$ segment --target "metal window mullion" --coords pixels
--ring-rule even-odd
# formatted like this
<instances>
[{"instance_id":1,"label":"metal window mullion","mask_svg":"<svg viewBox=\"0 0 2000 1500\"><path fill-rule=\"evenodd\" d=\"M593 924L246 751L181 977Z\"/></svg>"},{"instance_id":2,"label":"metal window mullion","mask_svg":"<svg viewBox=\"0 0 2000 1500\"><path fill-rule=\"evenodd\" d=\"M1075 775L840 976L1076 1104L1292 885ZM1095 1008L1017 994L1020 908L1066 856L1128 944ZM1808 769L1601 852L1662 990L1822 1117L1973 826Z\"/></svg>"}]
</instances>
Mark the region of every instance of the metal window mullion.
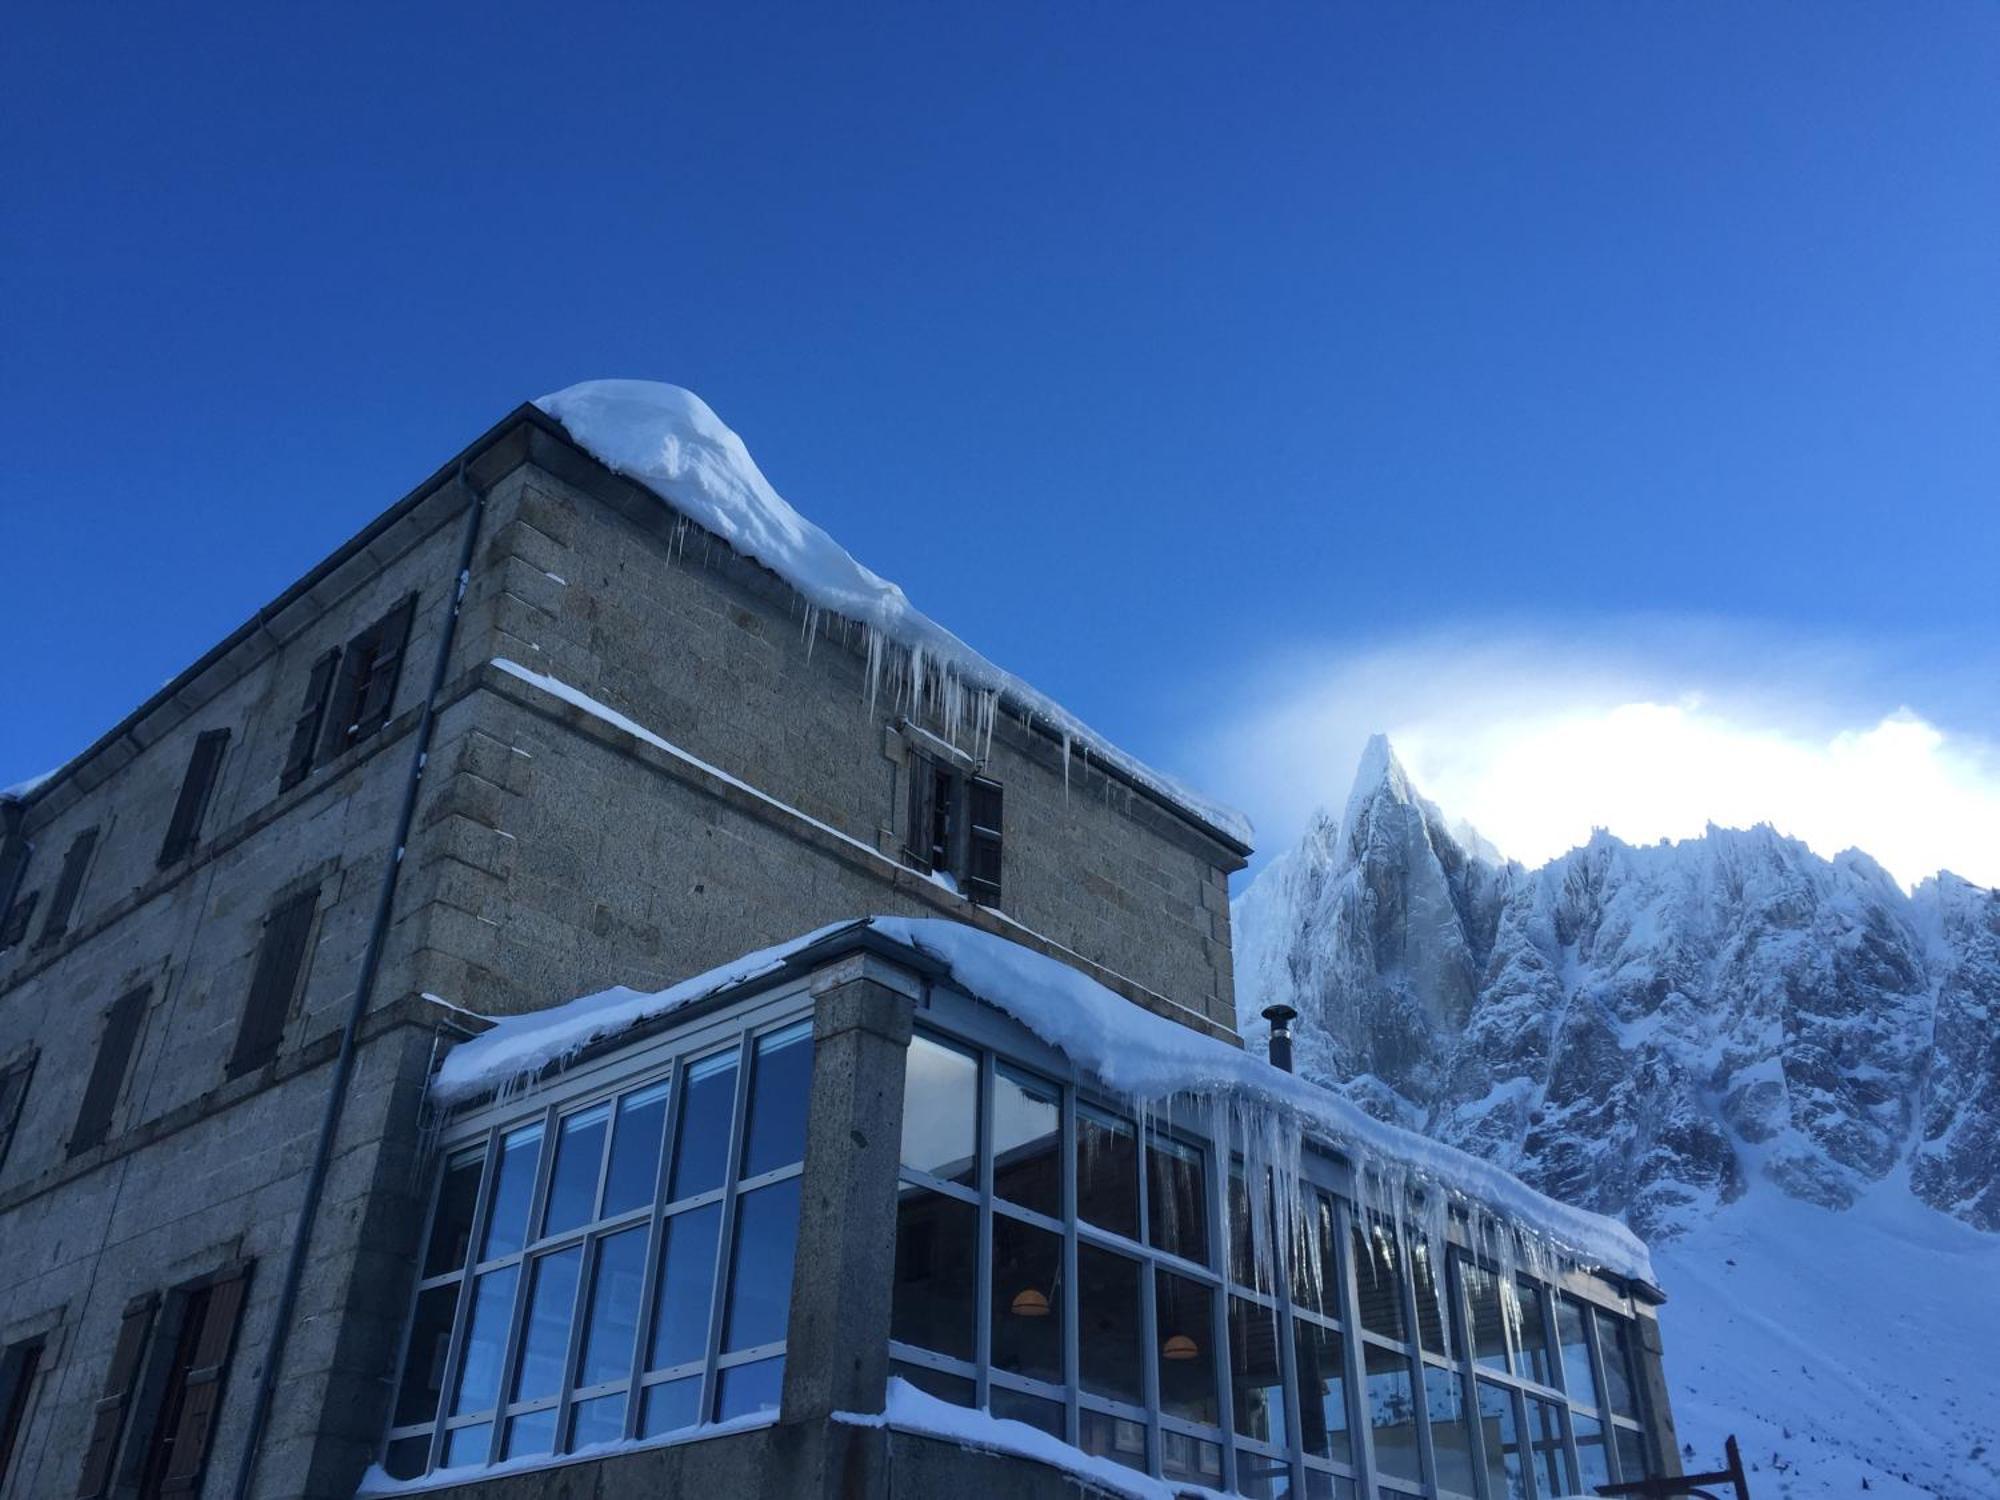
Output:
<instances>
[{"instance_id":1,"label":"metal window mullion","mask_svg":"<svg viewBox=\"0 0 2000 1500\"><path fill-rule=\"evenodd\" d=\"M587 1315L591 1305L599 1272L598 1253L608 1236L600 1231L587 1232L579 1245L580 1261L569 1332L558 1390L556 1430L551 1452L562 1453L567 1451L572 1395L579 1369Z\"/></svg>"},{"instance_id":2,"label":"metal window mullion","mask_svg":"<svg viewBox=\"0 0 2000 1500\"><path fill-rule=\"evenodd\" d=\"M736 1081L729 1146L716 1251L717 1260L712 1285L710 1319L705 1348L699 1420L710 1421L719 1392L717 1367L726 1307L733 1290L731 1281L741 1157L745 1143L754 1058L754 1038L747 1032L739 1039Z\"/></svg>"},{"instance_id":3,"label":"metal window mullion","mask_svg":"<svg viewBox=\"0 0 2000 1500\"><path fill-rule=\"evenodd\" d=\"M1615 1452L1615 1431L1606 1366L1599 1336L1600 1311L1594 1305L1583 1303L1586 1350L1591 1364L1597 1396L1597 1412L1606 1471L1615 1482L1621 1473ZM1582 1477L1579 1463L1579 1483Z\"/></svg>"},{"instance_id":4,"label":"metal window mullion","mask_svg":"<svg viewBox=\"0 0 2000 1500\"><path fill-rule=\"evenodd\" d=\"M488 1463L498 1460L516 1371L537 1263L528 1252L539 1235L558 1145L555 1132L559 1123L557 1107L551 1103L544 1111L543 1128L523 1247L518 1256L519 1270L495 1399L495 1414L489 1442Z\"/></svg>"},{"instance_id":5,"label":"metal window mullion","mask_svg":"<svg viewBox=\"0 0 2000 1500\"><path fill-rule=\"evenodd\" d=\"M1347 1375L1346 1390L1354 1465L1365 1494L1373 1495L1378 1487L1378 1471L1374 1453L1373 1432L1367 1405L1364 1339L1361 1330L1356 1267L1353 1260L1354 1219L1348 1199L1335 1199L1335 1225L1341 1309L1346 1332L1343 1342L1343 1361ZM1372 1234L1372 1226L1364 1225L1364 1234Z\"/></svg>"},{"instance_id":6,"label":"metal window mullion","mask_svg":"<svg viewBox=\"0 0 2000 1500\"><path fill-rule=\"evenodd\" d=\"M642 1271L641 1300L631 1360L627 1404L621 1435L628 1441L637 1435L642 1394L641 1386L657 1316L658 1279L664 1244L665 1209L674 1148L680 1135L680 1109L686 1085L687 1070L676 1059L669 1072L653 1201L648 1222L649 1228L645 1263Z\"/></svg>"},{"instance_id":7,"label":"metal window mullion","mask_svg":"<svg viewBox=\"0 0 2000 1500\"><path fill-rule=\"evenodd\" d=\"M995 1096L994 1055L988 1048L979 1049L979 1085L975 1122L979 1190L975 1242L975 1294L974 1407L984 1410L989 1406L992 1335L993 1272L994 1130L992 1123Z\"/></svg>"},{"instance_id":8,"label":"metal window mullion","mask_svg":"<svg viewBox=\"0 0 2000 1500\"><path fill-rule=\"evenodd\" d=\"M498 1126L488 1129L480 1183L477 1190L450 1335L433 1431L426 1464L426 1473L436 1468L442 1459L447 1417L462 1366L465 1338L477 1281L474 1271L486 1229L486 1219L504 1155L504 1137ZM440 1176L449 1169L449 1152L443 1158ZM416 1308L412 1303L412 1323Z\"/></svg>"},{"instance_id":9,"label":"metal window mullion","mask_svg":"<svg viewBox=\"0 0 2000 1500\"><path fill-rule=\"evenodd\" d=\"M1079 1340L1080 1297L1078 1282L1078 1158L1081 1148L1078 1127L1077 1091L1073 1083L1061 1086L1061 1117L1064 1146L1062 1153L1063 1280L1063 1365L1065 1396L1065 1429L1068 1443L1080 1447L1080 1363Z\"/></svg>"}]
</instances>

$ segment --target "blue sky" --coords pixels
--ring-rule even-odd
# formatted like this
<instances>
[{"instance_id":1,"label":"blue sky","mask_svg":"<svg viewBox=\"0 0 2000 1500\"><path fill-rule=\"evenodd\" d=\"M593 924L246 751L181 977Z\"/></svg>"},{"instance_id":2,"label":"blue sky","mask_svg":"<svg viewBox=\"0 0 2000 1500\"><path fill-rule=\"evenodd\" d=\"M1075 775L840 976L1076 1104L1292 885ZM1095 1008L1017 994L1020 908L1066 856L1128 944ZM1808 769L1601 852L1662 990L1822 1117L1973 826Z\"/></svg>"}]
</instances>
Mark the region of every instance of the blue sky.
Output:
<instances>
[{"instance_id":1,"label":"blue sky","mask_svg":"<svg viewBox=\"0 0 2000 1500\"><path fill-rule=\"evenodd\" d=\"M235 8L39 7L13 17L0 109L8 210L0 222L0 431L10 560L0 619L13 643L0 718L0 784L60 763L516 401L595 375L668 379L696 389L742 434L777 487L934 614L1137 751L1247 801L1273 840L1344 785L1368 728L1397 733L1421 781L1490 822L1519 800L1494 770L1538 750L1529 730L1651 704L1723 726L1706 781L1690 772L1663 832L1710 804L1738 816L1732 735L1778 739L1830 764L1840 739L1915 721L1938 738L1919 760L1947 789L1928 803L1883 790L1907 765L1828 774L1816 844L1917 822L1938 835L1904 860L1966 863L2000 815L2000 171L2000 11L1987 4L1847 5L1056 6ZM1617 784L1510 834L1509 853L1654 816ZM1840 806L1874 797L1877 816L1844 834Z\"/></svg>"}]
</instances>

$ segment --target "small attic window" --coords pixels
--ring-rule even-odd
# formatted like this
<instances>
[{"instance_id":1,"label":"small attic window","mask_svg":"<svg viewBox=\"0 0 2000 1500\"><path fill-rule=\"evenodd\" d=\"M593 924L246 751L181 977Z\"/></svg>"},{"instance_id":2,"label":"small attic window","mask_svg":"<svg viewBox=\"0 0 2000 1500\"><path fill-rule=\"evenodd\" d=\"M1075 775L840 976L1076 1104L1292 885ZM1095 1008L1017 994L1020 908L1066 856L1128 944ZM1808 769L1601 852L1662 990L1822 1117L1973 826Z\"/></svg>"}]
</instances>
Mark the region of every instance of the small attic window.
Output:
<instances>
[{"instance_id":1,"label":"small attic window","mask_svg":"<svg viewBox=\"0 0 2000 1500\"><path fill-rule=\"evenodd\" d=\"M1002 893L1003 791L1000 783L947 763L942 758L914 750L910 759L909 792L905 845L906 861L928 874L949 876L961 892L983 905L999 907Z\"/></svg>"}]
</instances>

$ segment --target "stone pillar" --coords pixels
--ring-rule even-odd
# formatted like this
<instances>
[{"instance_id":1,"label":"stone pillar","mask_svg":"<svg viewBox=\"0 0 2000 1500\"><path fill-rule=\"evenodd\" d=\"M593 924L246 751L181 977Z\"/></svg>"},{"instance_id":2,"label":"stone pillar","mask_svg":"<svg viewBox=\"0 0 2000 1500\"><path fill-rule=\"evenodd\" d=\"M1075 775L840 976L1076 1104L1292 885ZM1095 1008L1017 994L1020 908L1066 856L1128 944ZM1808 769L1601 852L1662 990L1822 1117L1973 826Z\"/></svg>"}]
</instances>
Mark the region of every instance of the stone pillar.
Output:
<instances>
[{"instance_id":1,"label":"stone pillar","mask_svg":"<svg viewBox=\"0 0 2000 1500\"><path fill-rule=\"evenodd\" d=\"M814 1058L782 1404L783 1423L819 1421L834 1411L880 1412L887 1374L905 1060L920 982L903 970L865 953L840 960L815 978Z\"/></svg>"},{"instance_id":2,"label":"stone pillar","mask_svg":"<svg viewBox=\"0 0 2000 1500\"><path fill-rule=\"evenodd\" d=\"M1640 1395L1650 1444L1658 1456L1661 1475L1676 1476L1683 1472L1678 1439L1672 1416L1669 1391L1663 1363L1663 1348L1658 1318L1641 1309L1636 1320L1638 1377L1641 1387ZM1696 1468L1702 1470L1722 1467L1722 1455L1697 1455Z\"/></svg>"}]
</instances>

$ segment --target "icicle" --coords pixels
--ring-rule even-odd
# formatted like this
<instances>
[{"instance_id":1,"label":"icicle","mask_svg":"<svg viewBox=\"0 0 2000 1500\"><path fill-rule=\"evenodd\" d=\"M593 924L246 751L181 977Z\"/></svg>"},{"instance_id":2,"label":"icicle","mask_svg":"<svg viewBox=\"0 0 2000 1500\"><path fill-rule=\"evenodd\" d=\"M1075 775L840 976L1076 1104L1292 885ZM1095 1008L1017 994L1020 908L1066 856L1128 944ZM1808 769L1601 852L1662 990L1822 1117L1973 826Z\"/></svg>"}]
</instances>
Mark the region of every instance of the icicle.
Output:
<instances>
[{"instance_id":1,"label":"icicle","mask_svg":"<svg viewBox=\"0 0 2000 1500\"><path fill-rule=\"evenodd\" d=\"M1071 732L1065 727L1061 737L1061 751L1064 797L1067 804L1070 788L1070 767L1073 741Z\"/></svg>"}]
</instances>

